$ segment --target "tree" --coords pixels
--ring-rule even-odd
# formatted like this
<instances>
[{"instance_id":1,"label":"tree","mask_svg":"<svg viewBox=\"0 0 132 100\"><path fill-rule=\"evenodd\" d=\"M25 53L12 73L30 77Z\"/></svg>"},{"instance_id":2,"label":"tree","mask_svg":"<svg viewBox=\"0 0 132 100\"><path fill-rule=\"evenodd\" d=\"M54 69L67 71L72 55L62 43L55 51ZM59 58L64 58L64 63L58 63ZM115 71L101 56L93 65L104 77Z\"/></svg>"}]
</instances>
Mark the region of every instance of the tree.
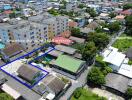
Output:
<instances>
[{"instance_id":1,"label":"tree","mask_svg":"<svg viewBox=\"0 0 132 100\"><path fill-rule=\"evenodd\" d=\"M78 8L84 8L86 6L83 4L79 4Z\"/></svg>"},{"instance_id":2,"label":"tree","mask_svg":"<svg viewBox=\"0 0 132 100\"><path fill-rule=\"evenodd\" d=\"M131 3L127 3L129 4L125 4L123 7L123 10L126 10L132 8L132 4Z\"/></svg>"},{"instance_id":3,"label":"tree","mask_svg":"<svg viewBox=\"0 0 132 100\"><path fill-rule=\"evenodd\" d=\"M10 18L15 18L16 16L15 12L14 12L10 14L9 15Z\"/></svg>"},{"instance_id":4,"label":"tree","mask_svg":"<svg viewBox=\"0 0 132 100\"><path fill-rule=\"evenodd\" d=\"M73 95L77 100L81 95L82 93L81 92L82 88L78 88L74 91Z\"/></svg>"},{"instance_id":5,"label":"tree","mask_svg":"<svg viewBox=\"0 0 132 100\"><path fill-rule=\"evenodd\" d=\"M97 50L101 50L106 47L109 42L109 36L105 33L100 33L92 32L88 34L87 39L88 41L92 41L96 44L94 45L99 49Z\"/></svg>"},{"instance_id":6,"label":"tree","mask_svg":"<svg viewBox=\"0 0 132 100\"><path fill-rule=\"evenodd\" d=\"M90 42L86 43L86 44L84 48L82 48L81 53L84 60L87 61L88 64L92 64L93 62L93 60L96 54L97 49L96 48L94 42Z\"/></svg>"},{"instance_id":7,"label":"tree","mask_svg":"<svg viewBox=\"0 0 132 100\"><path fill-rule=\"evenodd\" d=\"M97 16L96 11L92 8L88 8L87 7L86 12L90 14L91 17L96 17Z\"/></svg>"},{"instance_id":8,"label":"tree","mask_svg":"<svg viewBox=\"0 0 132 100\"><path fill-rule=\"evenodd\" d=\"M116 32L118 32L120 29L120 23L116 21L111 23L108 25L108 27L111 33Z\"/></svg>"},{"instance_id":9,"label":"tree","mask_svg":"<svg viewBox=\"0 0 132 100\"><path fill-rule=\"evenodd\" d=\"M91 82L97 85L101 85L105 84L105 77L102 73L98 67L93 67L88 74L87 79L88 82Z\"/></svg>"},{"instance_id":10,"label":"tree","mask_svg":"<svg viewBox=\"0 0 132 100\"><path fill-rule=\"evenodd\" d=\"M77 37L81 37L81 33L79 28L72 28L70 29L72 34L72 35Z\"/></svg>"},{"instance_id":11,"label":"tree","mask_svg":"<svg viewBox=\"0 0 132 100\"><path fill-rule=\"evenodd\" d=\"M125 33L128 35L132 36L132 16L127 16L125 20L126 20L126 28Z\"/></svg>"},{"instance_id":12,"label":"tree","mask_svg":"<svg viewBox=\"0 0 132 100\"><path fill-rule=\"evenodd\" d=\"M9 95L5 93L0 93L0 100L13 100L13 98Z\"/></svg>"},{"instance_id":13,"label":"tree","mask_svg":"<svg viewBox=\"0 0 132 100\"><path fill-rule=\"evenodd\" d=\"M132 97L132 87L129 87L126 92L127 98L127 99L131 99Z\"/></svg>"},{"instance_id":14,"label":"tree","mask_svg":"<svg viewBox=\"0 0 132 100\"><path fill-rule=\"evenodd\" d=\"M59 15L58 11L53 8L47 11L49 12L49 13L55 16Z\"/></svg>"},{"instance_id":15,"label":"tree","mask_svg":"<svg viewBox=\"0 0 132 100\"><path fill-rule=\"evenodd\" d=\"M116 14L112 12L109 14L110 19L111 18L117 17L116 16Z\"/></svg>"}]
</instances>

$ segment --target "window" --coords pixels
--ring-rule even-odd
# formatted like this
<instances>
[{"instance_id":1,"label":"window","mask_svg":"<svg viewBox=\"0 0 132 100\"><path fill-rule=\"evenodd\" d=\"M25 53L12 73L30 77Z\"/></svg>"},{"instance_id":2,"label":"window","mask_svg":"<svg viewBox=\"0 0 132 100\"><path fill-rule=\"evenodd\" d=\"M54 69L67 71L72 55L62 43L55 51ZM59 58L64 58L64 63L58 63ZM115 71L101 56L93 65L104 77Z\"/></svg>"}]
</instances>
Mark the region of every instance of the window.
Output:
<instances>
[{"instance_id":1,"label":"window","mask_svg":"<svg viewBox=\"0 0 132 100\"><path fill-rule=\"evenodd\" d=\"M30 35L33 35L34 33L35 32L31 32Z\"/></svg>"},{"instance_id":2,"label":"window","mask_svg":"<svg viewBox=\"0 0 132 100\"><path fill-rule=\"evenodd\" d=\"M23 36L26 37L26 34Z\"/></svg>"},{"instance_id":3,"label":"window","mask_svg":"<svg viewBox=\"0 0 132 100\"><path fill-rule=\"evenodd\" d=\"M31 39L34 39L34 36L32 36Z\"/></svg>"},{"instance_id":4,"label":"window","mask_svg":"<svg viewBox=\"0 0 132 100\"><path fill-rule=\"evenodd\" d=\"M46 27L43 29L46 30Z\"/></svg>"}]
</instances>

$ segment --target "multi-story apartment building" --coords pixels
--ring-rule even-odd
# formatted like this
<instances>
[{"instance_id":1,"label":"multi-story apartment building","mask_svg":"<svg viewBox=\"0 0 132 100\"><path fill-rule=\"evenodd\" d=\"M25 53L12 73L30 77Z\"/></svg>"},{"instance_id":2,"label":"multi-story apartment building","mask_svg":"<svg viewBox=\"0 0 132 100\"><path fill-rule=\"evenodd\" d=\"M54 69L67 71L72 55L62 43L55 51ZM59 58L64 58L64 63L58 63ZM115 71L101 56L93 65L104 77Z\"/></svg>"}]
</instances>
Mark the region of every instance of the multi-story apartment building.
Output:
<instances>
[{"instance_id":1,"label":"multi-story apartment building","mask_svg":"<svg viewBox=\"0 0 132 100\"><path fill-rule=\"evenodd\" d=\"M51 39L55 36L65 31L69 30L68 21L68 17L64 16L60 16L54 17L48 14L44 14L44 15L33 16L29 18L29 21L40 23L44 25L46 25L44 24L48 25L48 39Z\"/></svg>"},{"instance_id":2,"label":"multi-story apartment building","mask_svg":"<svg viewBox=\"0 0 132 100\"><path fill-rule=\"evenodd\" d=\"M46 25L43 24L31 22L26 21L22 20L20 21L14 20L16 21L12 20L14 21L10 21L10 23L0 23L0 37L3 43L8 44L12 44L10 43L16 42L24 46L24 48L28 51L30 51L36 48L42 46L40 45L44 44L45 40L48 39L48 25L44 24Z\"/></svg>"}]
</instances>

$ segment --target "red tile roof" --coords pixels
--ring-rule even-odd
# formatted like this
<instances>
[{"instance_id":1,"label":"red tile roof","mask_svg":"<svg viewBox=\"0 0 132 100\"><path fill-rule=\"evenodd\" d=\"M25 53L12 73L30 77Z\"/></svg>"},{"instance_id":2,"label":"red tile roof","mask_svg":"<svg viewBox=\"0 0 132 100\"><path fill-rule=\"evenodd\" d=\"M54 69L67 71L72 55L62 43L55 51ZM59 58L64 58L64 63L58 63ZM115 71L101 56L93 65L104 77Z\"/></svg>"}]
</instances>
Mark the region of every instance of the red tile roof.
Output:
<instances>
[{"instance_id":1,"label":"red tile roof","mask_svg":"<svg viewBox=\"0 0 132 100\"><path fill-rule=\"evenodd\" d=\"M69 23L69 27L77 27L78 23L73 21L70 21Z\"/></svg>"},{"instance_id":2,"label":"red tile roof","mask_svg":"<svg viewBox=\"0 0 132 100\"><path fill-rule=\"evenodd\" d=\"M127 9L129 10L125 10L121 12L120 13L120 14L125 15L132 15L132 9Z\"/></svg>"},{"instance_id":3,"label":"red tile roof","mask_svg":"<svg viewBox=\"0 0 132 100\"><path fill-rule=\"evenodd\" d=\"M53 43L58 44L70 45L73 41L69 39L59 36L55 37L52 39L52 41Z\"/></svg>"},{"instance_id":4,"label":"red tile roof","mask_svg":"<svg viewBox=\"0 0 132 100\"><path fill-rule=\"evenodd\" d=\"M14 11L9 10L7 10L3 12L5 13L3 14L10 14Z\"/></svg>"}]
</instances>

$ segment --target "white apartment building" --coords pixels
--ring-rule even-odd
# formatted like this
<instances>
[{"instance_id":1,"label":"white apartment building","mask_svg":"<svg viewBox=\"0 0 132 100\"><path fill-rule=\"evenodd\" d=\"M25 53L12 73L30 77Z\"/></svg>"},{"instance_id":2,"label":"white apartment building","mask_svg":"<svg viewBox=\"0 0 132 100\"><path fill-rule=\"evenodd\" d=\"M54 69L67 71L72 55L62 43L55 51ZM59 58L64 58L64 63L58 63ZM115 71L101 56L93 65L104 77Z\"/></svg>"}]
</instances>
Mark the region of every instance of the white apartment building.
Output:
<instances>
[{"instance_id":1,"label":"white apartment building","mask_svg":"<svg viewBox=\"0 0 132 100\"><path fill-rule=\"evenodd\" d=\"M48 39L48 25L45 24L45 25L39 23L35 23L22 20L18 21L16 20L14 20L9 23L0 23L0 37L3 43L6 44L10 44L14 42L16 42L24 46L24 48L28 51L30 51L36 48L42 46L40 45L44 44L45 40Z\"/></svg>"},{"instance_id":2,"label":"white apartment building","mask_svg":"<svg viewBox=\"0 0 132 100\"><path fill-rule=\"evenodd\" d=\"M51 39L55 36L65 31L69 30L68 21L69 18L65 16L58 16L54 17L49 14L43 14L45 15L40 15L29 17L29 21L30 21L43 24L44 26L45 24L48 25L48 39Z\"/></svg>"}]
</instances>

